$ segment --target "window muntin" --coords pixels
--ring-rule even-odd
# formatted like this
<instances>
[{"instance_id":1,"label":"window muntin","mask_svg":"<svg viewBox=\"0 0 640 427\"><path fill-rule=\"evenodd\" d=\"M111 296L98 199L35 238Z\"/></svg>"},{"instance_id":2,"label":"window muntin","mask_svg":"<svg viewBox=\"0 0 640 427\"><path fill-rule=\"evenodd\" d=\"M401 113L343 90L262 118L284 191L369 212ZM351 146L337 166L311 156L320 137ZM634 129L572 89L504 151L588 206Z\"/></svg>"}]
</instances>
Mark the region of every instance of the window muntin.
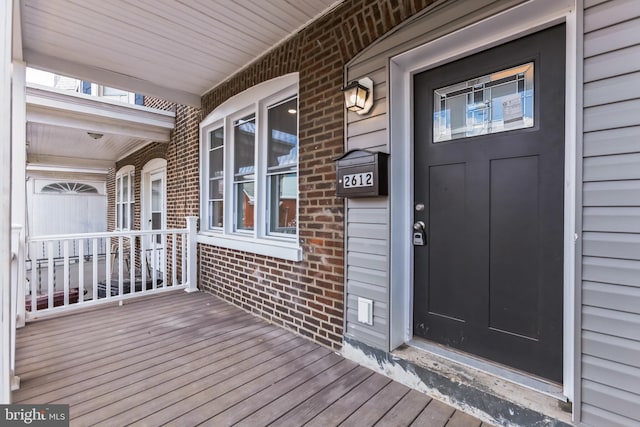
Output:
<instances>
[{"instance_id":1,"label":"window muntin","mask_svg":"<svg viewBox=\"0 0 640 427\"><path fill-rule=\"evenodd\" d=\"M234 226L236 231L243 230L251 231L254 229L256 164L255 163L256 129L256 122L255 113L233 121L234 135L234 168L235 222Z\"/></svg>"},{"instance_id":2,"label":"window muntin","mask_svg":"<svg viewBox=\"0 0 640 427\"><path fill-rule=\"evenodd\" d=\"M257 85L228 100L207 116L201 124L201 170L202 218L225 218L222 222L203 221L201 235L203 240L220 246L283 257L289 259L300 259L300 248L297 240L298 194L298 175L297 74L291 74ZM221 138L216 146L224 146L223 153L218 159L210 153L215 148L210 134L220 128ZM213 179L220 163L222 158L222 171L218 180ZM215 196L220 202L217 208L211 202ZM288 122L280 116L289 116Z\"/></svg>"},{"instance_id":3,"label":"window muntin","mask_svg":"<svg viewBox=\"0 0 640 427\"><path fill-rule=\"evenodd\" d=\"M222 228L224 224L224 130L223 126L209 132L208 159L209 164L208 185L208 228Z\"/></svg>"},{"instance_id":4,"label":"window muntin","mask_svg":"<svg viewBox=\"0 0 640 427\"><path fill-rule=\"evenodd\" d=\"M298 133L297 96L268 108L267 178L268 184L268 233L296 234L297 226L297 191L298 181L297 177L298 159Z\"/></svg>"},{"instance_id":5,"label":"window muntin","mask_svg":"<svg viewBox=\"0 0 640 427\"><path fill-rule=\"evenodd\" d=\"M115 225L117 230L129 230L133 229L134 217L134 171L133 167L125 167L118 172L116 176L116 223Z\"/></svg>"},{"instance_id":6,"label":"window muntin","mask_svg":"<svg viewBox=\"0 0 640 427\"><path fill-rule=\"evenodd\" d=\"M93 186L86 184L74 182L58 182L56 183L48 184L41 189L41 192L46 193L74 194L98 194L98 190Z\"/></svg>"},{"instance_id":7,"label":"window muntin","mask_svg":"<svg viewBox=\"0 0 640 427\"><path fill-rule=\"evenodd\" d=\"M433 126L433 142L437 143L462 138L526 128L534 126L534 63L529 63L462 82L435 90L433 94L434 103Z\"/></svg>"}]
</instances>

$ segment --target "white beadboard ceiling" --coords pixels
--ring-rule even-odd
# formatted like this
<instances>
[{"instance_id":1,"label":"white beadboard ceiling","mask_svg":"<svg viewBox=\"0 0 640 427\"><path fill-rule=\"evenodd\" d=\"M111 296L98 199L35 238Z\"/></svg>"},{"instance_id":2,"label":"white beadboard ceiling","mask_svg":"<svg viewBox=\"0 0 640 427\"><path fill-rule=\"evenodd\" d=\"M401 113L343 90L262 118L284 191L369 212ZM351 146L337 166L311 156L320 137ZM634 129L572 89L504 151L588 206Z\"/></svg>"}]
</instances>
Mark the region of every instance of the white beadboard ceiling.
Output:
<instances>
[{"instance_id":1,"label":"white beadboard ceiling","mask_svg":"<svg viewBox=\"0 0 640 427\"><path fill-rule=\"evenodd\" d=\"M26 93L26 120L27 162L31 165L92 169L107 169L113 167L116 161L151 142L168 142L175 123L175 112L156 110L147 107L132 105L97 97L30 84L28 83ZM90 133L100 137L94 139Z\"/></svg>"},{"instance_id":2,"label":"white beadboard ceiling","mask_svg":"<svg viewBox=\"0 0 640 427\"><path fill-rule=\"evenodd\" d=\"M294 33L341 2L336 0L22 0L20 12L22 56L29 66L165 99L183 104L199 106L202 95Z\"/></svg>"}]
</instances>

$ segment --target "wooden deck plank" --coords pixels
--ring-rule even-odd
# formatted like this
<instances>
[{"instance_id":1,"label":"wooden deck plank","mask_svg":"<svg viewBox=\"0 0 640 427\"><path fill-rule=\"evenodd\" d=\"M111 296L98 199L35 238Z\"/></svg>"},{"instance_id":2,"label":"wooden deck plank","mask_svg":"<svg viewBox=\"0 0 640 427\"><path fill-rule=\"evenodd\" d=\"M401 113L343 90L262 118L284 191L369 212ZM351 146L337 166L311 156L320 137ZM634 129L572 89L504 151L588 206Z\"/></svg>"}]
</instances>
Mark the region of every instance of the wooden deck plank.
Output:
<instances>
[{"instance_id":1,"label":"wooden deck plank","mask_svg":"<svg viewBox=\"0 0 640 427\"><path fill-rule=\"evenodd\" d=\"M172 371L178 375L183 375L204 365L210 364L218 360L233 356L237 352L253 347L263 341L282 336L282 331L273 326L253 324L239 330L237 335L222 334L194 343L185 343L169 353L160 353L133 365L124 360L123 364L119 366L112 366L112 370L100 376L79 375L66 380L46 384L51 391L36 396L31 399L42 403L62 402L74 405L125 387L132 384L145 382L146 387L158 379L160 375L166 376Z\"/></svg>"},{"instance_id":2,"label":"wooden deck plank","mask_svg":"<svg viewBox=\"0 0 640 427\"><path fill-rule=\"evenodd\" d=\"M401 399L411 390L407 387L397 382L391 382L370 399L341 424L341 427L356 427L365 425L370 426L374 425Z\"/></svg>"},{"instance_id":3,"label":"wooden deck plank","mask_svg":"<svg viewBox=\"0 0 640 427\"><path fill-rule=\"evenodd\" d=\"M177 324L175 318L171 317L147 324L142 324L136 333L127 333L127 331L121 331L117 334L106 334L110 330L116 330L110 326L104 328L104 334L96 345L90 348L70 345L68 351L75 352L72 362L68 357L63 348L39 354L37 358L31 358L30 363L17 365L25 377L40 375L50 366L54 366L58 369L64 369L71 363L77 366L87 361L94 360L96 355L107 357L112 354L122 353L130 349L134 349L147 343L156 340L166 339L188 331L192 328L185 322L192 322L196 324L200 321L207 321L207 318L200 315L180 315L182 324ZM65 341L71 344L80 342L87 339L87 334L79 334L71 340Z\"/></svg>"},{"instance_id":4,"label":"wooden deck plank","mask_svg":"<svg viewBox=\"0 0 640 427\"><path fill-rule=\"evenodd\" d=\"M156 340L126 352L118 352L106 357L97 352L94 358L89 360L84 364L76 363L67 369L54 365L50 365L54 370L50 373L46 373L34 378L24 376L19 398L24 399L30 396L27 392L28 389L36 389L41 392L43 387L48 387L57 380L61 380L71 383L76 375L83 377L92 375L93 377L117 370L122 365L134 365L141 364L138 368L143 369L150 359L170 351L176 351L184 346L184 339L198 340L189 333L180 331L169 338L164 335L164 339ZM221 323L219 328L213 329L211 333L224 333L247 325L241 322L239 317L236 323L232 317L226 323Z\"/></svg>"},{"instance_id":5,"label":"wooden deck plank","mask_svg":"<svg viewBox=\"0 0 640 427\"><path fill-rule=\"evenodd\" d=\"M368 400L388 384L392 380L379 374L375 373L364 381L307 423L306 425L310 427L323 427L329 425L338 425L347 418Z\"/></svg>"},{"instance_id":6,"label":"wooden deck plank","mask_svg":"<svg viewBox=\"0 0 640 427\"><path fill-rule=\"evenodd\" d=\"M100 327L106 323L126 323L127 319L131 319L161 315L171 307L180 308L184 306L206 304L207 302L199 298L193 293L191 297L175 299L173 293L138 300L134 303L123 303L122 307L116 303L108 304L103 307L97 307L92 311L77 313L69 313L56 317L34 321L31 325L38 325L38 328L28 328L18 337L17 346L24 343L37 342L43 336L70 335L79 331L83 332ZM119 312L120 316L113 317L114 310ZM152 305L157 310L148 310ZM135 310L130 309L135 306Z\"/></svg>"},{"instance_id":7,"label":"wooden deck plank","mask_svg":"<svg viewBox=\"0 0 640 427\"><path fill-rule=\"evenodd\" d=\"M276 380L284 372L289 372L304 363L310 363L320 358L327 356L328 351L314 344L306 342L252 368L245 367L240 371L222 381L215 377L213 381L197 381L193 384L189 384L185 389L179 389L167 394L170 398L171 407L165 404L163 409L155 408L151 404L136 408L123 415L123 419L130 420L139 420L146 417L141 421L131 425L171 425L171 421L197 408L204 411L210 408L220 412L243 398L247 397L265 387L270 383ZM108 427L113 420L118 421L119 417L111 417L104 425ZM207 418L217 413L207 413ZM177 425L194 425L181 423ZM259 387L255 390L252 386Z\"/></svg>"},{"instance_id":8,"label":"wooden deck plank","mask_svg":"<svg viewBox=\"0 0 640 427\"><path fill-rule=\"evenodd\" d=\"M454 413L455 409L433 398L426 407L418 416L411 425L413 427L444 427Z\"/></svg>"},{"instance_id":9,"label":"wooden deck plank","mask_svg":"<svg viewBox=\"0 0 640 427\"><path fill-rule=\"evenodd\" d=\"M79 329L63 333L59 333L59 328L65 328L64 324L51 333L46 333L34 335L35 343L30 344L24 343L16 349L38 356L73 347L82 348L84 344L76 339L79 335L86 336L99 335L105 339L125 334L134 335L152 326L177 316L196 315L202 318L221 316L229 312L229 307L214 308L204 305L185 302L179 305L168 304L164 307L156 307L152 316L143 312L136 315L134 311L123 307L119 310L115 310L112 321L104 320L87 320L78 324ZM26 363L32 358L28 358L20 363Z\"/></svg>"},{"instance_id":10,"label":"wooden deck plank","mask_svg":"<svg viewBox=\"0 0 640 427\"><path fill-rule=\"evenodd\" d=\"M257 423L263 416L266 424L268 420L270 426L279 427L287 427L293 425L303 425L314 417L373 374L369 369L359 366L340 378L326 385L319 383L319 389L313 387L309 390L305 387L305 394L291 392L280 399L295 405L294 407L287 411L286 404L283 408L278 401L253 414L242 423L246 424L254 418ZM307 393L311 394L308 398Z\"/></svg>"},{"instance_id":11,"label":"wooden deck plank","mask_svg":"<svg viewBox=\"0 0 640 427\"><path fill-rule=\"evenodd\" d=\"M169 424L178 425L199 425L222 426L231 426L258 409L268 404L283 394L311 378L333 371L346 372L356 366L335 354L328 354L327 356L297 370L289 373L283 373L277 381L247 398L231 406L227 409L210 418L206 418L209 412L213 412L208 408L204 411L200 410L192 412L174 420ZM216 412L224 406L216 402ZM255 390L257 384L247 384ZM234 402L235 399L225 399L229 402ZM234 391L234 395L238 393Z\"/></svg>"},{"instance_id":12,"label":"wooden deck plank","mask_svg":"<svg viewBox=\"0 0 640 427\"><path fill-rule=\"evenodd\" d=\"M148 388L146 382L142 382L139 386L133 385L132 389L124 390L120 389L70 408L70 416L82 422L78 425L90 425L102 421L125 419L129 422L142 418L154 412L168 409L174 417L178 415L181 403L188 397L201 391L210 389L220 384L226 385L240 376L243 380L247 375L255 375L257 371L263 373L279 363L284 363L292 359L301 352L307 352L312 349L302 340L283 335L281 339L276 339L268 342L259 348L260 354L236 364L238 355L193 371L186 375L166 381L161 377L157 379L157 383ZM140 387L144 393L139 392ZM117 423L111 425L121 425Z\"/></svg>"},{"instance_id":13,"label":"wooden deck plank","mask_svg":"<svg viewBox=\"0 0 640 427\"><path fill-rule=\"evenodd\" d=\"M91 336L98 335L103 339L121 336L133 336L145 331L150 328L180 316L185 323L187 315L191 318L198 317L202 319L228 315L233 311L219 309L215 311L206 306L193 305L189 308L187 303L179 312L177 307L171 307L171 311L164 313L159 311L153 316L147 316L143 314L136 316L129 313L117 311L112 314L118 314L117 321L102 321L97 324L89 321L84 322L85 327L70 334L47 335L37 336L39 345L21 346L18 350L26 352L32 356L20 362L26 364L32 359L46 355L50 355L65 349L76 348L80 349L84 347L83 342L77 340L77 336Z\"/></svg>"},{"instance_id":14,"label":"wooden deck plank","mask_svg":"<svg viewBox=\"0 0 640 427\"><path fill-rule=\"evenodd\" d=\"M109 304L85 311L30 323L18 332L17 374L21 376L21 389L12 394L13 403L69 403L72 426L97 425L215 425L262 426L334 425L341 422L343 426L374 425L407 426L411 424L456 427L491 427L470 416L458 411L343 358L330 350L261 320L209 294L199 293L169 292L128 301L123 305Z\"/></svg>"},{"instance_id":15,"label":"wooden deck plank","mask_svg":"<svg viewBox=\"0 0 640 427\"><path fill-rule=\"evenodd\" d=\"M474 417L468 414L464 413L460 411L456 411L447 422L446 427L481 427L481 421Z\"/></svg>"},{"instance_id":16,"label":"wooden deck plank","mask_svg":"<svg viewBox=\"0 0 640 427\"><path fill-rule=\"evenodd\" d=\"M208 420L204 425L223 426L221 425L254 426L259 424L266 425L278 417L287 410L303 401L318 390L358 368L357 364L339 358L340 363L335 364L320 372L312 372L306 369L284 379L224 412Z\"/></svg>"},{"instance_id":17,"label":"wooden deck plank","mask_svg":"<svg viewBox=\"0 0 640 427\"><path fill-rule=\"evenodd\" d=\"M378 421L375 427L387 427L406 426L412 423L432 399L429 397L415 390L411 390Z\"/></svg>"}]
</instances>

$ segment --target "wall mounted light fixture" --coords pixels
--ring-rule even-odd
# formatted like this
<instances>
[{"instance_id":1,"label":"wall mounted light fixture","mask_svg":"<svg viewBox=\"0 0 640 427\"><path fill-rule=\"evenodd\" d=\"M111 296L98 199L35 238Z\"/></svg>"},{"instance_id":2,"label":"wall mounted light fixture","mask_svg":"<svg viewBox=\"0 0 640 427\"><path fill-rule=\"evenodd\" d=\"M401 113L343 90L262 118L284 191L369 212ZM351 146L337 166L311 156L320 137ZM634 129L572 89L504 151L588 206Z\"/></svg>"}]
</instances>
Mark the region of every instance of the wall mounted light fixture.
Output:
<instances>
[{"instance_id":1,"label":"wall mounted light fixture","mask_svg":"<svg viewBox=\"0 0 640 427\"><path fill-rule=\"evenodd\" d=\"M373 104L373 81L369 78L365 77L356 81L353 81L343 88L343 92L345 96L345 105L347 110L355 112L361 115L369 112Z\"/></svg>"}]
</instances>

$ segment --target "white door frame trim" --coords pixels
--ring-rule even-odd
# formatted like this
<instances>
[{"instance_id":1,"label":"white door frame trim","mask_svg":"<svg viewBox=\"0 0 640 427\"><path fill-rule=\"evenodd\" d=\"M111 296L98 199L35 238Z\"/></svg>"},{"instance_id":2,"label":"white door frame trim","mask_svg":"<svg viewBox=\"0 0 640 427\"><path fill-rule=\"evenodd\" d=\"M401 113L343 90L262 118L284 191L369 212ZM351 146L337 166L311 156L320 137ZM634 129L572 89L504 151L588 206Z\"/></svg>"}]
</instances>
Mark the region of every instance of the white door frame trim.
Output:
<instances>
[{"instance_id":1,"label":"white door frame trim","mask_svg":"<svg viewBox=\"0 0 640 427\"><path fill-rule=\"evenodd\" d=\"M389 66L390 79L389 122L391 149L391 213L390 342L391 350L413 338L412 322L413 306L413 249L410 237L413 217L413 107L412 102L413 76L418 73L560 23L566 23L565 170L564 271L564 309L563 394L572 401L574 396L574 378L576 367L575 342L575 319L576 211L576 149L577 89L576 85L577 65L577 39L576 6L574 0L531 0L521 4L416 48L391 58Z\"/></svg>"},{"instance_id":2,"label":"white door frame trim","mask_svg":"<svg viewBox=\"0 0 640 427\"><path fill-rule=\"evenodd\" d=\"M145 164L141 172L141 211L140 226L141 230L146 230L151 229L149 220L151 219L151 193L151 176L158 173L163 173L163 197L162 208L163 212L162 225L162 229L166 229L166 195L167 173L167 160L160 158L154 158Z\"/></svg>"}]
</instances>

